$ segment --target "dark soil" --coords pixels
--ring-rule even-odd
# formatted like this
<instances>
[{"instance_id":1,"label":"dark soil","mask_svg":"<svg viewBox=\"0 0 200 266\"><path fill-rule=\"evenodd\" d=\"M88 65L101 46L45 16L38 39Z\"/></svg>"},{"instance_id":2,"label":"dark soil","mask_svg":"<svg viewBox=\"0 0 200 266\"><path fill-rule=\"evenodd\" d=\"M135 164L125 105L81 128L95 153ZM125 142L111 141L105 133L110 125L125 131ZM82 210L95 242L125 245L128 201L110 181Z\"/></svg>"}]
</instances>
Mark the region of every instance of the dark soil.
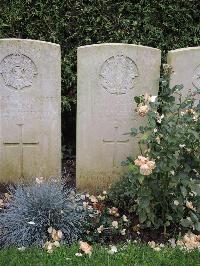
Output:
<instances>
[{"instance_id":1,"label":"dark soil","mask_svg":"<svg viewBox=\"0 0 200 266\"><path fill-rule=\"evenodd\" d=\"M62 163L62 177L64 181L64 183L66 187L70 187L75 188L76 186L76 179L75 175L76 169L76 163L75 156L71 156L64 159Z\"/></svg>"}]
</instances>

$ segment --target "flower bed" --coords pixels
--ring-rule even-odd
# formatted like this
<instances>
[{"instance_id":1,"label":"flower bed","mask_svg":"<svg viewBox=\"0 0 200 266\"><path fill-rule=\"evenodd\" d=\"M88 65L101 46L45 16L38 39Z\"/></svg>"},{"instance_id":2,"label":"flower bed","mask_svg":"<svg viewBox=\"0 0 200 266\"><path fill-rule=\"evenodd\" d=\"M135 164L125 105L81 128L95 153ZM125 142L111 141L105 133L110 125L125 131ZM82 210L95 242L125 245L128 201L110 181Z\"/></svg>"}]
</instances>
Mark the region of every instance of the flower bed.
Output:
<instances>
[{"instance_id":1,"label":"flower bed","mask_svg":"<svg viewBox=\"0 0 200 266\"><path fill-rule=\"evenodd\" d=\"M20 184L12 187L9 193L5 193L0 200L0 243L2 247L16 246L20 251L32 246L40 246L49 253L55 252L59 247L79 243L79 248L75 253L77 257L92 256L95 243L110 245L107 252L111 254L117 253L116 244L120 242L127 243L127 241L146 242L155 251L160 251L167 244L189 252L194 249L200 249L200 121L200 104L196 99L199 89L183 98L181 92L182 86L178 85L172 88L169 87L169 75L172 70L169 65L164 65L164 77L160 80L161 92L159 97L145 94L134 98L137 104L136 112L142 118L146 118L148 122L146 126L141 126L137 129L131 129L131 135L140 137L138 144L140 148L141 154L135 158L130 157L123 164L127 166L127 173L107 191L103 191L100 195L78 194L71 190L67 189L63 183L58 180L45 180L41 177L36 178L31 184Z\"/></svg>"}]
</instances>

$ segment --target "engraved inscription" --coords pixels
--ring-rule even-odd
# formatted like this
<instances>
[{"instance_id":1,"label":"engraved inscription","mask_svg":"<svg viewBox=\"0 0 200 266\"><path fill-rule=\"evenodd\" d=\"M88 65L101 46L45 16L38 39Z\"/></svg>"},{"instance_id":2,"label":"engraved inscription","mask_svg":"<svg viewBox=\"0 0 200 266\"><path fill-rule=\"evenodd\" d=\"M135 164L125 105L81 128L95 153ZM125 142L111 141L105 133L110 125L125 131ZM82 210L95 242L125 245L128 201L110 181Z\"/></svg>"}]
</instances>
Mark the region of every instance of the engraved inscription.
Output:
<instances>
[{"instance_id":1,"label":"engraved inscription","mask_svg":"<svg viewBox=\"0 0 200 266\"><path fill-rule=\"evenodd\" d=\"M135 88L134 87L135 80L138 76L138 70L136 65L134 61L130 58L126 56L122 55L117 55L109 58L104 62L101 68L100 75L100 83L101 85L108 93L120 95L121 94L126 94L127 90Z\"/></svg>"},{"instance_id":2,"label":"engraved inscription","mask_svg":"<svg viewBox=\"0 0 200 266\"><path fill-rule=\"evenodd\" d=\"M200 88L200 64L195 70L193 76L193 84L196 88Z\"/></svg>"},{"instance_id":3,"label":"engraved inscription","mask_svg":"<svg viewBox=\"0 0 200 266\"><path fill-rule=\"evenodd\" d=\"M121 137L120 139L119 131L119 127L120 126L116 125L114 127L114 138L110 139L103 139L103 143L110 144L112 144L113 148L113 152L112 163L113 168L115 168L120 167L117 165L118 149L118 145L121 144L125 144L129 142L129 138L123 138Z\"/></svg>"},{"instance_id":4,"label":"engraved inscription","mask_svg":"<svg viewBox=\"0 0 200 266\"><path fill-rule=\"evenodd\" d=\"M37 70L35 65L32 60L28 57L22 54L10 54L3 59L0 64L0 73L2 76L4 80L6 86L10 86L15 89L19 90L32 85L33 79L37 74Z\"/></svg>"},{"instance_id":5,"label":"engraved inscription","mask_svg":"<svg viewBox=\"0 0 200 266\"><path fill-rule=\"evenodd\" d=\"M7 119L12 119L19 118L23 120L28 119L26 118L35 119L47 119L50 115L53 119L57 119L58 115L59 115L58 111L54 108L51 107L57 105L57 99L54 97L33 97L35 98L20 97L20 101L15 95L10 95L8 96L3 96L1 97L0 106L3 111L1 114L1 117Z\"/></svg>"},{"instance_id":6,"label":"engraved inscription","mask_svg":"<svg viewBox=\"0 0 200 266\"><path fill-rule=\"evenodd\" d=\"M13 147L18 146L19 148L20 164L20 173L21 177L24 177L24 157L23 152L24 154L24 147L26 146L30 146L28 147L32 146L39 145L39 142L24 142L23 139L23 124L17 124L18 127L19 125L20 133L20 140L15 142L3 142L4 146L12 148Z\"/></svg>"}]
</instances>

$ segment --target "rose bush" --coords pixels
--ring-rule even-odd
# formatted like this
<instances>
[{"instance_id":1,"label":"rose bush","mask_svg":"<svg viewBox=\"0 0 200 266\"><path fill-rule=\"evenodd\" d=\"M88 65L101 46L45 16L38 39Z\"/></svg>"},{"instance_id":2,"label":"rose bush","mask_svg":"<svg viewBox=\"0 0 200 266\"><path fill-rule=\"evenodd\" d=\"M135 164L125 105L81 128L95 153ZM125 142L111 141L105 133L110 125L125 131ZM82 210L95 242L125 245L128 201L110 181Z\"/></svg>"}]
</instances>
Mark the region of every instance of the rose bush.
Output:
<instances>
[{"instance_id":1,"label":"rose bush","mask_svg":"<svg viewBox=\"0 0 200 266\"><path fill-rule=\"evenodd\" d=\"M158 97L145 94L135 97L137 115L148 120L147 126L141 126L137 129L135 128L131 129L131 135L140 137L139 144L141 155L136 158L128 158L124 164L128 166L128 171L122 179L112 187L109 196L112 200L114 205L131 213L136 213L139 217L139 221L143 226L156 228L163 227L166 234L167 227L173 226L178 229L184 227L200 231L200 118L200 103L197 99L200 89L188 93L187 97L182 96L183 85L177 85L172 88L169 85L169 77L172 70L169 65L164 65L163 76L160 81L160 93Z\"/></svg>"}]
</instances>

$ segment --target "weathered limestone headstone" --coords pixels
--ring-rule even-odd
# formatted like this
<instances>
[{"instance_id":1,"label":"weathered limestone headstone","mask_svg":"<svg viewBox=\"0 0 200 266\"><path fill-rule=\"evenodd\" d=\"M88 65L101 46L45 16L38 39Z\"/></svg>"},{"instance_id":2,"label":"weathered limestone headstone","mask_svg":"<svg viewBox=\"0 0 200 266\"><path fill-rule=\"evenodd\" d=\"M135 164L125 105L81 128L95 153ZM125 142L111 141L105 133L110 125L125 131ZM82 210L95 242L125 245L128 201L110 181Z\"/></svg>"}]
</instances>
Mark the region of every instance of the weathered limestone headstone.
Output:
<instances>
[{"instance_id":1,"label":"weathered limestone headstone","mask_svg":"<svg viewBox=\"0 0 200 266\"><path fill-rule=\"evenodd\" d=\"M185 48L169 51L168 54L167 62L172 66L173 72L171 75L170 81L170 85L173 86L178 84L182 84L184 85L184 89L182 90L183 96L187 95L189 91L193 91L197 88L200 88L200 47L191 47L189 48Z\"/></svg>"},{"instance_id":2,"label":"weathered limestone headstone","mask_svg":"<svg viewBox=\"0 0 200 266\"><path fill-rule=\"evenodd\" d=\"M13 39L2 39L0 42L0 182L14 182L21 178L28 178L34 176L41 176L45 177L56 176L60 176L61 168L61 137L60 122L61 118L60 111L61 95L60 64L60 45L49 43L41 41Z\"/></svg>"},{"instance_id":3,"label":"weathered limestone headstone","mask_svg":"<svg viewBox=\"0 0 200 266\"><path fill-rule=\"evenodd\" d=\"M98 188L105 188L120 176L122 171L121 162L129 156L138 154L138 150L137 141L127 135L132 127L138 127L141 123L141 118L136 115L135 110L134 96L147 92L152 95L157 95L160 69L161 54L160 50L148 47L126 44L102 44L98 45L85 46L78 49L78 78L77 113L77 185L80 190L94 190Z\"/></svg>"}]
</instances>

